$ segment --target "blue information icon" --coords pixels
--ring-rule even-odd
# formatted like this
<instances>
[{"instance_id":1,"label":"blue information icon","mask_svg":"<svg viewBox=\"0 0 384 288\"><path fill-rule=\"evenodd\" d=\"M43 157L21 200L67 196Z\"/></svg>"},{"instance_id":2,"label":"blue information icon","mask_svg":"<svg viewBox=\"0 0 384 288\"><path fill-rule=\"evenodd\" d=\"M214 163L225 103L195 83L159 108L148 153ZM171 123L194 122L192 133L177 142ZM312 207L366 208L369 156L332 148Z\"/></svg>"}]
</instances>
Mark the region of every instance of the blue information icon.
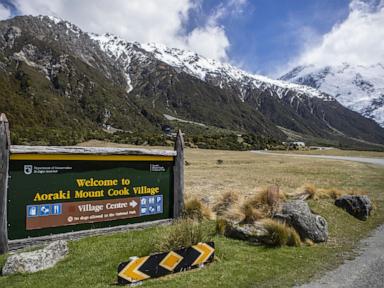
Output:
<instances>
[{"instance_id":1,"label":"blue information icon","mask_svg":"<svg viewBox=\"0 0 384 288\"><path fill-rule=\"evenodd\" d=\"M46 216L50 215L50 205L48 204L44 205L40 205L39 208L39 216Z\"/></svg>"},{"instance_id":2,"label":"blue information icon","mask_svg":"<svg viewBox=\"0 0 384 288\"><path fill-rule=\"evenodd\" d=\"M148 197L148 204L152 205L155 204L155 197Z\"/></svg>"},{"instance_id":3,"label":"blue information icon","mask_svg":"<svg viewBox=\"0 0 384 288\"><path fill-rule=\"evenodd\" d=\"M51 207L51 214L54 215L58 215L62 214L62 204L60 203L55 203L57 204L52 204Z\"/></svg>"},{"instance_id":4,"label":"blue information icon","mask_svg":"<svg viewBox=\"0 0 384 288\"><path fill-rule=\"evenodd\" d=\"M156 213L156 209L155 206L149 206L148 209L149 214L155 214Z\"/></svg>"},{"instance_id":5,"label":"blue information icon","mask_svg":"<svg viewBox=\"0 0 384 288\"><path fill-rule=\"evenodd\" d=\"M147 215L148 213L148 208L146 207L141 207L140 213L142 214L140 215Z\"/></svg>"},{"instance_id":6,"label":"blue information icon","mask_svg":"<svg viewBox=\"0 0 384 288\"><path fill-rule=\"evenodd\" d=\"M30 205L32 206L27 206L27 217L34 217L38 216L38 211L39 213L38 207L40 206Z\"/></svg>"},{"instance_id":7,"label":"blue information icon","mask_svg":"<svg viewBox=\"0 0 384 288\"><path fill-rule=\"evenodd\" d=\"M163 213L163 195L158 195L156 196L145 196L141 197L140 204L141 202L140 214L144 216L145 215L159 214Z\"/></svg>"}]
</instances>

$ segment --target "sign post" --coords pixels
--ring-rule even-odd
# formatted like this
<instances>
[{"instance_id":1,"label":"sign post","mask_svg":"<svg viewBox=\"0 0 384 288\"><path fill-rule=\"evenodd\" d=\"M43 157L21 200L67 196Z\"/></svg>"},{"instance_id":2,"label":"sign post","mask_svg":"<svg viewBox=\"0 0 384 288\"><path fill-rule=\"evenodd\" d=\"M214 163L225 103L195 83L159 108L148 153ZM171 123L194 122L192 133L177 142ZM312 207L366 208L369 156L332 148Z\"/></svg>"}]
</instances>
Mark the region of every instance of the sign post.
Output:
<instances>
[{"instance_id":1,"label":"sign post","mask_svg":"<svg viewBox=\"0 0 384 288\"><path fill-rule=\"evenodd\" d=\"M174 150L177 152L176 156L174 168L174 192L175 190L174 199L174 214L175 218L180 217L183 209L184 201L184 196L183 198L184 192L184 141L183 136L181 130L179 130L176 137L175 146Z\"/></svg>"},{"instance_id":2,"label":"sign post","mask_svg":"<svg viewBox=\"0 0 384 288\"><path fill-rule=\"evenodd\" d=\"M7 191L8 173L9 157L10 141L10 137L8 121L5 114L1 114L0 117L0 255L8 252L7 214Z\"/></svg>"}]
</instances>

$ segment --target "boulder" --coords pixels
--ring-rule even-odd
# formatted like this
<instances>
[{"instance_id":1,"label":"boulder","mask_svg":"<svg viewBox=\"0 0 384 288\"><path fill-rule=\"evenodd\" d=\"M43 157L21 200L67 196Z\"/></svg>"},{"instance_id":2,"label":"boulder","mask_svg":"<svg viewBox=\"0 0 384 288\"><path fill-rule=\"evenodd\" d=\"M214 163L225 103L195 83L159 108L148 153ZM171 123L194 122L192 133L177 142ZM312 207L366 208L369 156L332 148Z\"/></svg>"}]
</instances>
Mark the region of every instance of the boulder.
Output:
<instances>
[{"instance_id":1,"label":"boulder","mask_svg":"<svg viewBox=\"0 0 384 288\"><path fill-rule=\"evenodd\" d=\"M348 213L357 218L364 221L368 219L372 210L372 204L370 200L367 196L363 195L346 195L340 197L335 200L335 205L347 211Z\"/></svg>"},{"instance_id":2,"label":"boulder","mask_svg":"<svg viewBox=\"0 0 384 288\"><path fill-rule=\"evenodd\" d=\"M31 273L47 269L53 267L56 263L64 258L68 254L68 250L67 241L60 240L53 242L44 248L30 252L26 252L18 253L9 256L2 270L2 275L9 275L17 273Z\"/></svg>"},{"instance_id":3,"label":"boulder","mask_svg":"<svg viewBox=\"0 0 384 288\"><path fill-rule=\"evenodd\" d=\"M286 223L297 231L300 236L302 240L309 239L316 243L321 242L327 241L328 237L328 228L327 221L322 216L312 213L308 205L305 201L301 200L292 200L284 203L282 209L280 213L275 214L274 218L278 220L282 221Z\"/></svg>"},{"instance_id":4,"label":"boulder","mask_svg":"<svg viewBox=\"0 0 384 288\"><path fill-rule=\"evenodd\" d=\"M262 239L263 237L267 237L269 234L267 230L261 225L256 224L258 223L252 224L246 224L242 225L236 224L232 222L227 222L224 235L227 237L240 240L248 241L254 243L259 243L263 242Z\"/></svg>"}]
</instances>

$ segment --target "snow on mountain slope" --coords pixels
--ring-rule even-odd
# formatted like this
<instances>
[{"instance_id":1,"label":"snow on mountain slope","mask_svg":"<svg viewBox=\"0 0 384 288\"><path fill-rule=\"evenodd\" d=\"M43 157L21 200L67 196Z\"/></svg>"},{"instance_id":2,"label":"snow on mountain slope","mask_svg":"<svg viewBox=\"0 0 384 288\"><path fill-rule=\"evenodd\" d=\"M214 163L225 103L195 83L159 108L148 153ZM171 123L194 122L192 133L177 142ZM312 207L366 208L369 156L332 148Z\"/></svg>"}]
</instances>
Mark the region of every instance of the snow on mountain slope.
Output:
<instances>
[{"instance_id":1,"label":"snow on mountain slope","mask_svg":"<svg viewBox=\"0 0 384 288\"><path fill-rule=\"evenodd\" d=\"M91 38L99 43L100 47L109 55L115 59L123 62L127 72L127 79L129 79L128 70L131 57L139 55L144 61L145 56L142 50L146 51L155 58L203 81L215 80L210 82L220 87L229 86L236 84L240 89L241 95L238 96L244 101L245 91L249 86L259 89L274 91L280 99L290 91L294 91L297 97L304 96L321 98L326 101L333 101L333 98L313 88L284 81L271 79L264 76L251 74L243 71L229 64L221 63L214 60L203 57L193 52L183 50L175 48L169 48L163 45L151 43L147 44L132 43L115 36L108 34L102 35L90 34Z\"/></svg>"},{"instance_id":2,"label":"snow on mountain slope","mask_svg":"<svg viewBox=\"0 0 384 288\"><path fill-rule=\"evenodd\" d=\"M294 83L306 85L316 88L323 92L333 96L343 105L365 116L373 119L384 127L384 68L383 64L379 64L368 66L345 64L336 66L318 67L312 65L306 66L299 66L283 76L280 79Z\"/></svg>"}]
</instances>

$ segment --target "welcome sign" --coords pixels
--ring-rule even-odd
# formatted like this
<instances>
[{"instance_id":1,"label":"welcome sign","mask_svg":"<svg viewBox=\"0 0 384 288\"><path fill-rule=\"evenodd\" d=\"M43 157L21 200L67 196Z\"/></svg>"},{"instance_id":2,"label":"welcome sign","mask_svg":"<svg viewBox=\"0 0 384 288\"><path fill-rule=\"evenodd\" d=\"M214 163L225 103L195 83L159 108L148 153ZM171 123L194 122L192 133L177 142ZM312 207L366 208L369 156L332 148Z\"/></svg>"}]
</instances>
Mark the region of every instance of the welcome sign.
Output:
<instances>
[{"instance_id":1,"label":"welcome sign","mask_svg":"<svg viewBox=\"0 0 384 288\"><path fill-rule=\"evenodd\" d=\"M135 151L141 155L130 155L133 151L129 149L76 148L57 148L47 152L47 147L42 148L34 147L33 151L15 146L10 157L8 195L8 238L12 240L82 230L115 226L141 222L172 218L173 214L174 191L173 184L175 151L164 151L158 152L151 150Z\"/></svg>"}]
</instances>

